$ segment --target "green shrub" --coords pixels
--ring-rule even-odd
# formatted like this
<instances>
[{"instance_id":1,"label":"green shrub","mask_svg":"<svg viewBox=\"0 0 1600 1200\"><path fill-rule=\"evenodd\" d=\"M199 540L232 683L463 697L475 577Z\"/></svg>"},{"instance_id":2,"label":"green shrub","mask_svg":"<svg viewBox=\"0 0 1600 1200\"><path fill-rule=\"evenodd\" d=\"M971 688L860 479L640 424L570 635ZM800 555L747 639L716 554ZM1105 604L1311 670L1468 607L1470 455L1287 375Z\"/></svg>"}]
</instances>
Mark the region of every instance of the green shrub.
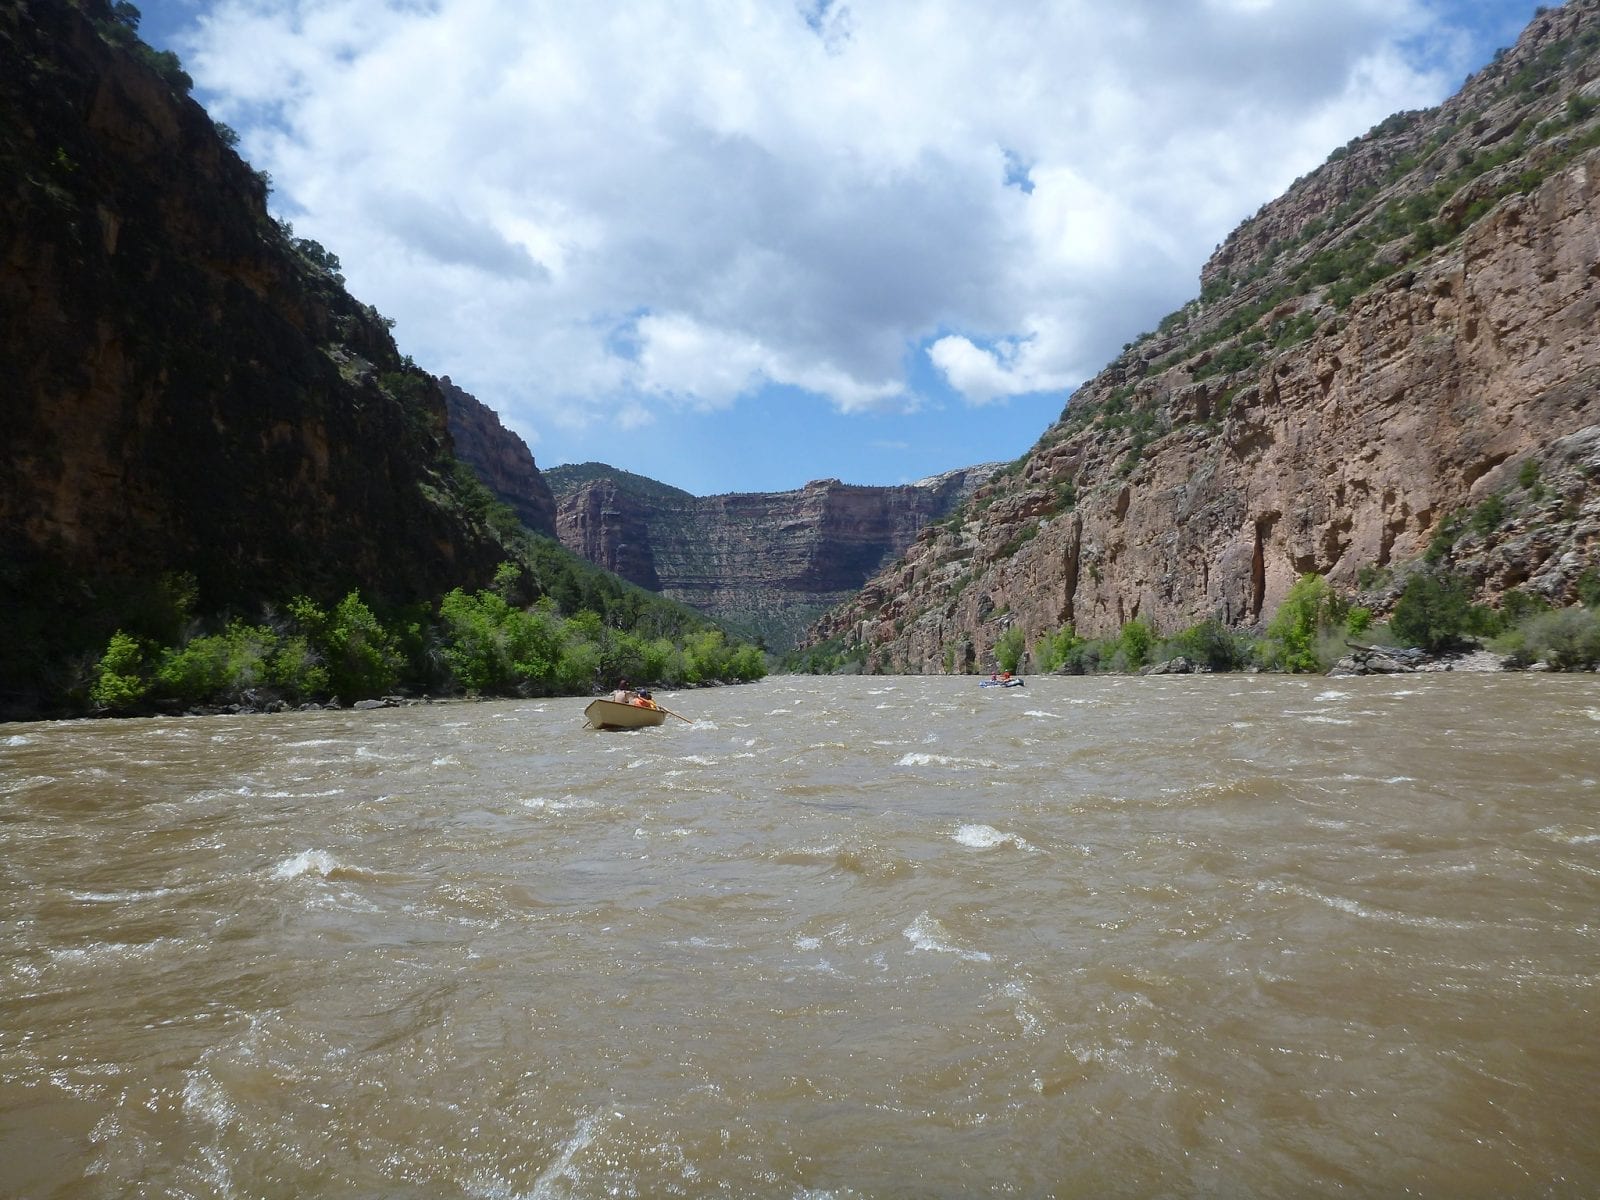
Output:
<instances>
[{"instance_id":1,"label":"green shrub","mask_svg":"<svg viewBox=\"0 0 1600 1200\"><path fill-rule=\"evenodd\" d=\"M1114 651L1115 641L1078 639L1068 649L1056 669L1067 674L1094 674L1101 669L1103 663L1108 665Z\"/></svg>"},{"instance_id":2,"label":"green shrub","mask_svg":"<svg viewBox=\"0 0 1600 1200\"><path fill-rule=\"evenodd\" d=\"M1038 671L1046 673L1054 671L1067 663L1073 651L1086 643L1084 639L1078 636L1071 624L1063 627L1053 635L1047 635L1035 649L1036 667Z\"/></svg>"},{"instance_id":3,"label":"green shrub","mask_svg":"<svg viewBox=\"0 0 1600 1200\"><path fill-rule=\"evenodd\" d=\"M404 666L395 635L382 625L356 592L351 592L335 606L328 658L330 684L346 699L377 696L393 688Z\"/></svg>"},{"instance_id":4,"label":"green shrub","mask_svg":"<svg viewBox=\"0 0 1600 1200\"><path fill-rule=\"evenodd\" d=\"M267 682L287 700L298 703L327 697L329 693L329 677L326 667L322 665L305 636L297 634L280 639L268 662Z\"/></svg>"},{"instance_id":5,"label":"green shrub","mask_svg":"<svg viewBox=\"0 0 1600 1200\"><path fill-rule=\"evenodd\" d=\"M1468 523L1473 532L1482 537L1487 537L1499 528L1505 518L1505 506L1501 495L1495 494L1486 498L1472 511Z\"/></svg>"},{"instance_id":6,"label":"green shrub","mask_svg":"<svg viewBox=\"0 0 1600 1200\"><path fill-rule=\"evenodd\" d=\"M563 642L559 658L556 664L554 681L558 691L568 694L581 694L590 690L602 681L602 658L599 646L578 634L568 633Z\"/></svg>"},{"instance_id":7,"label":"green shrub","mask_svg":"<svg viewBox=\"0 0 1600 1200\"><path fill-rule=\"evenodd\" d=\"M456 681L469 692L482 694L509 691L515 682L511 653L504 627L511 609L499 595L485 591L470 596L457 587L440 601L440 614L445 640L443 655Z\"/></svg>"},{"instance_id":8,"label":"green shrub","mask_svg":"<svg viewBox=\"0 0 1600 1200\"><path fill-rule=\"evenodd\" d=\"M727 677L745 682L751 682L764 677L767 671L765 654L759 647L748 644L735 647L727 663Z\"/></svg>"},{"instance_id":9,"label":"green shrub","mask_svg":"<svg viewBox=\"0 0 1600 1200\"><path fill-rule=\"evenodd\" d=\"M1539 595L1512 589L1502 594L1500 611L1502 624L1508 626L1516 625L1537 614L1548 610L1552 607L1547 600Z\"/></svg>"},{"instance_id":10,"label":"green shrub","mask_svg":"<svg viewBox=\"0 0 1600 1200\"><path fill-rule=\"evenodd\" d=\"M683 652L685 683L696 684L714 681L718 676L726 648L722 632L714 630L708 630L692 635L685 643Z\"/></svg>"},{"instance_id":11,"label":"green shrub","mask_svg":"<svg viewBox=\"0 0 1600 1200\"><path fill-rule=\"evenodd\" d=\"M1358 588L1365 591L1378 587L1387 586L1392 574L1389 568L1373 565L1361 566L1358 571L1357 580Z\"/></svg>"},{"instance_id":12,"label":"green shrub","mask_svg":"<svg viewBox=\"0 0 1600 1200\"><path fill-rule=\"evenodd\" d=\"M1442 572L1423 572L1412 576L1401 593L1390 620L1391 630L1404 642L1432 652L1447 649L1459 644L1473 624L1472 607L1465 582L1455 575Z\"/></svg>"},{"instance_id":13,"label":"green shrub","mask_svg":"<svg viewBox=\"0 0 1600 1200\"><path fill-rule=\"evenodd\" d=\"M1585 570L1579 575L1575 585L1580 602L1586 607L1592 609L1600 609L1600 568L1591 567Z\"/></svg>"},{"instance_id":14,"label":"green shrub","mask_svg":"<svg viewBox=\"0 0 1600 1200\"><path fill-rule=\"evenodd\" d=\"M553 689L565 640L563 624L552 611L537 606L530 609L510 609L505 620L505 649L509 657L511 675L517 690L545 693ZM641 670L635 670L642 677L649 677Z\"/></svg>"},{"instance_id":15,"label":"green shrub","mask_svg":"<svg viewBox=\"0 0 1600 1200\"><path fill-rule=\"evenodd\" d=\"M1250 646L1248 636L1232 630L1213 617L1184 631L1162 644L1158 657L1168 659L1180 656L1217 671L1232 671L1242 668L1249 660Z\"/></svg>"},{"instance_id":16,"label":"green shrub","mask_svg":"<svg viewBox=\"0 0 1600 1200\"><path fill-rule=\"evenodd\" d=\"M1018 671L1025 649L1025 636L1020 626L1012 625L1005 630L995 644L994 652L997 663L1002 671L1014 673Z\"/></svg>"},{"instance_id":17,"label":"green shrub","mask_svg":"<svg viewBox=\"0 0 1600 1200\"><path fill-rule=\"evenodd\" d=\"M96 668L96 677L90 691L90 699L97 709L119 712L127 712L137 707L149 690L150 684L143 674L144 658L143 649L135 638L118 629L112 636Z\"/></svg>"},{"instance_id":18,"label":"green shrub","mask_svg":"<svg viewBox=\"0 0 1600 1200\"><path fill-rule=\"evenodd\" d=\"M1262 352L1255 345L1241 343L1230 347L1213 356L1205 365L1195 370L1193 377L1197 380L1220 374L1230 374L1249 370L1258 365L1262 357Z\"/></svg>"},{"instance_id":19,"label":"green shrub","mask_svg":"<svg viewBox=\"0 0 1600 1200\"><path fill-rule=\"evenodd\" d=\"M1310 338L1315 333L1316 319L1313 312L1301 312L1288 320L1276 322L1271 331L1274 347L1278 349L1289 348Z\"/></svg>"},{"instance_id":20,"label":"green shrub","mask_svg":"<svg viewBox=\"0 0 1600 1200\"><path fill-rule=\"evenodd\" d=\"M1318 638L1324 631L1341 628L1348 605L1319 574L1306 574L1295 583L1269 623L1265 638L1256 649L1265 666L1289 672L1313 672L1323 670L1328 665L1318 647Z\"/></svg>"},{"instance_id":21,"label":"green shrub","mask_svg":"<svg viewBox=\"0 0 1600 1200\"><path fill-rule=\"evenodd\" d=\"M177 54L169 50L157 50L142 42L136 41L131 48L134 56L141 61L167 83L172 89L185 95L192 91L193 80L182 67L181 61Z\"/></svg>"},{"instance_id":22,"label":"green shrub","mask_svg":"<svg viewBox=\"0 0 1600 1200\"><path fill-rule=\"evenodd\" d=\"M269 683L269 660L278 647L278 636L270 629L236 621L230 623L223 633L192 638L181 647L166 649L155 671L155 690L167 698L190 704L241 700L245 692Z\"/></svg>"},{"instance_id":23,"label":"green shrub","mask_svg":"<svg viewBox=\"0 0 1600 1200\"><path fill-rule=\"evenodd\" d=\"M1157 640L1156 630L1147 622L1136 618L1125 623L1119 632L1111 662L1111 670L1136 671L1149 662Z\"/></svg>"},{"instance_id":24,"label":"green shrub","mask_svg":"<svg viewBox=\"0 0 1600 1200\"><path fill-rule=\"evenodd\" d=\"M1430 565L1436 565L1447 557L1462 533L1462 518L1460 513L1450 513L1445 516L1436 528L1424 553L1424 561Z\"/></svg>"},{"instance_id":25,"label":"green shrub","mask_svg":"<svg viewBox=\"0 0 1600 1200\"><path fill-rule=\"evenodd\" d=\"M146 665L147 651L140 642L119 630L99 664L89 698L99 708L117 712L135 709L149 695L187 705L237 702L247 699L245 693L261 688L294 701L327 696L329 675L304 635L283 635L267 625L252 625L235 619L221 633L195 636L181 644L158 650L150 667Z\"/></svg>"},{"instance_id":26,"label":"green shrub","mask_svg":"<svg viewBox=\"0 0 1600 1200\"><path fill-rule=\"evenodd\" d=\"M327 673L327 684L346 704L358 699L378 697L395 686L404 665L397 636L380 623L357 591L351 591L328 613L306 597L295 598L288 607L290 616Z\"/></svg>"},{"instance_id":27,"label":"green shrub","mask_svg":"<svg viewBox=\"0 0 1600 1200\"><path fill-rule=\"evenodd\" d=\"M657 638L646 643L642 650L642 667L639 674L642 679L653 681L667 680L676 677L674 664L682 661L677 649L672 642L664 638Z\"/></svg>"},{"instance_id":28,"label":"green shrub","mask_svg":"<svg viewBox=\"0 0 1600 1200\"><path fill-rule=\"evenodd\" d=\"M1592 668L1600 664L1600 613L1588 608L1565 608L1535 615L1522 625L1520 630L1528 654L1561 670L1578 670Z\"/></svg>"}]
</instances>

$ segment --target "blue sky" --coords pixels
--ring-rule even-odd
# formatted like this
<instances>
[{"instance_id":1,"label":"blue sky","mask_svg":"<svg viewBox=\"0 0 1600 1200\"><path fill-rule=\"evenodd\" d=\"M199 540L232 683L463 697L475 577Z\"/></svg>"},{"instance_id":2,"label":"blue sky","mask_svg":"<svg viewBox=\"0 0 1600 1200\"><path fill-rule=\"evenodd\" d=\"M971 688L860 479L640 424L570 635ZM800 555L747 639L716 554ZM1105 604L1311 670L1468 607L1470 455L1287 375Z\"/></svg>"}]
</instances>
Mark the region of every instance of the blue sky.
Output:
<instances>
[{"instance_id":1,"label":"blue sky","mask_svg":"<svg viewBox=\"0 0 1600 1200\"><path fill-rule=\"evenodd\" d=\"M1436 104L1519 33L1538 6L1523 0L734 0L649 0L579 5L560 0L145 0L142 36L179 54L209 112L238 131L243 156L274 178L273 211L340 257L351 292L393 319L402 351L481 398L527 441L541 466L596 459L699 493L788 490L818 477L885 485L1023 453L1060 413L1073 388L1198 290L1199 267L1234 226L1339 146L1394 111Z\"/></svg>"}]
</instances>

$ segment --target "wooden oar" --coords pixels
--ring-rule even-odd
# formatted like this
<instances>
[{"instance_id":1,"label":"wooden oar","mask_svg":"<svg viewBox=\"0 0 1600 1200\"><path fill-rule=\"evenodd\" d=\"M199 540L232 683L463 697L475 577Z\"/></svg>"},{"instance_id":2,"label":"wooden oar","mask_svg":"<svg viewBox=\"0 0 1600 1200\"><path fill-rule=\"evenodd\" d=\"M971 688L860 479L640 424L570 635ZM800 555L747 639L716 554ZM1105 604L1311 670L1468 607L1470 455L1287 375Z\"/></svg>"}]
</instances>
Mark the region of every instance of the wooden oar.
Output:
<instances>
[{"instance_id":1,"label":"wooden oar","mask_svg":"<svg viewBox=\"0 0 1600 1200\"><path fill-rule=\"evenodd\" d=\"M656 707L661 711L667 714L692 725L693 721L671 710L668 710L658 704Z\"/></svg>"}]
</instances>

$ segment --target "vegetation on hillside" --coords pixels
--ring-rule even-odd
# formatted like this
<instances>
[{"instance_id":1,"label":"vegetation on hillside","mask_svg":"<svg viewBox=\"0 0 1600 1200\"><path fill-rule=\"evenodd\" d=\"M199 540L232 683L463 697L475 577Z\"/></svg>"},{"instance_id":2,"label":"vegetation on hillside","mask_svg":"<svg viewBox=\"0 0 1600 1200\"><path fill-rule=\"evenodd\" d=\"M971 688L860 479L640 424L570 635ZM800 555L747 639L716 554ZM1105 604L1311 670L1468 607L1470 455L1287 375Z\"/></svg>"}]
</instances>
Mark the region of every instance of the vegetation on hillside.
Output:
<instances>
[{"instance_id":1,"label":"vegetation on hillside","mask_svg":"<svg viewBox=\"0 0 1600 1200\"><path fill-rule=\"evenodd\" d=\"M1307 575L1297 582L1262 633L1228 628L1213 619L1164 635L1138 620L1127 622L1115 637L1084 640L1068 627L1038 639L1025 656L1036 671L1076 673L1130 671L1183 656L1195 667L1214 671L1265 670L1295 673L1327 671L1355 645L1415 648L1437 656L1486 646L1520 668L1538 664L1554 670L1600 670L1600 571L1586 575L1583 604L1559 610L1529 593L1510 592L1498 610L1472 602L1470 581L1446 569L1424 568L1410 574L1386 623L1374 623L1370 608L1336 592L1321 576Z\"/></svg>"},{"instance_id":2,"label":"vegetation on hillside","mask_svg":"<svg viewBox=\"0 0 1600 1200\"><path fill-rule=\"evenodd\" d=\"M457 464L454 486L438 500L492 533L507 553L491 587L473 592L457 587L433 602L383 606L353 590L328 603L301 595L262 605L250 619L236 614L197 615L194 576L170 573L146 590L139 605L122 610L98 660L82 656L64 681L58 701L73 709L119 714L226 705L259 707L367 700L389 694L509 696L580 695L609 688L621 677L635 684L671 687L757 680L767 673L766 657L757 646L731 638L695 611L625 582L526 527L463 464Z\"/></svg>"},{"instance_id":3,"label":"vegetation on hillside","mask_svg":"<svg viewBox=\"0 0 1600 1200\"><path fill-rule=\"evenodd\" d=\"M1263 632L1229 627L1212 618L1179 631L1160 631L1141 618L1125 622L1114 636L1084 638L1070 624L1030 639L1017 624L1006 627L987 656L952 650L945 655L944 673L986 674L994 670L1070 674L1132 673L1182 657L1196 670L1219 672L1260 670L1291 673L1326 672L1354 646L1413 648L1435 656L1486 648L1504 658L1510 667L1573 671L1600 670L1600 568L1590 568L1579 581L1580 604L1559 609L1531 592L1506 592L1498 609L1472 602L1470 580L1446 567L1422 564L1405 579L1388 622L1376 622L1363 598L1340 595L1323 577L1311 573L1298 580ZM868 668L869 645L838 638L793 651L782 663L784 671L813 674L858 673ZM1387 571L1368 575L1374 586L1388 584Z\"/></svg>"},{"instance_id":4,"label":"vegetation on hillside","mask_svg":"<svg viewBox=\"0 0 1600 1200\"><path fill-rule=\"evenodd\" d=\"M587 462L544 468L542 472L553 493L564 497L587 483L608 479L624 490L646 499L659 502L686 501L694 498L690 493L650 478L597 462Z\"/></svg>"},{"instance_id":5,"label":"vegetation on hillside","mask_svg":"<svg viewBox=\"0 0 1600 1200\"><path fill-rule=\"evenodd\" d=\"M379 614L355 591L326 608L303 596L264 611L256 622L234 617L210 634L190 615L191 580L169 579L168 625L186 630L171 641L118 629L77 685L73 698L95 712L122 714L230 705L265 708L377 698L391 694L534 696L590 693L625 678L635 685L681 686L753 680L765 675L765 659L753 646L730 644L719 629L701 628L674 639L611 626L592 608L564 615L548 595L531 605L517 603L525 571L508 561L493 588L470 594L455 588L435 605L416 605Z\"/></svg>"},{"instance_id":6,"label":"vegetation on hillside","mask_svg":"<svg viewBox=\"0 0 1600 1200\"><path fill-rule=\"evenodd\" d=\"M450 454L440 385L394 345L391 321L347 293L338 256L269 213L270 180L237 157L237 134L211 121L218 145L195 150L209 130L178 59L139 40L140 10L125 0L73 0L10 27L19 67L6 95L20 117L0 130L0 173L17 183L7 207L18 243L40 246L37 268L65 299L0 354L26 383L3 423L21 462L46 483L63 439L77 437L60 396L74 396L87 337L119 347L111 372L127 427L106 426L102 472L142 498L144 518L74 556L16 526L0 532L0 595L10 635L0 647L0 716L150 711L230 704L256 706L365 699L390 692L542 695L612 687L615 675L663 685L755 678L766 670L762 655L687 608L625 583L528 529ZM132 62L130 77L159 105L165 87L178 136L160 142L149 159L131 159L82 120L97 79ZM26 504L35 479L22 469L6 481ZM102 521L97 497L81 497L84 520ZM81 54L81 33L91 26L101 45Z\"/></svg>"}]
</instances>

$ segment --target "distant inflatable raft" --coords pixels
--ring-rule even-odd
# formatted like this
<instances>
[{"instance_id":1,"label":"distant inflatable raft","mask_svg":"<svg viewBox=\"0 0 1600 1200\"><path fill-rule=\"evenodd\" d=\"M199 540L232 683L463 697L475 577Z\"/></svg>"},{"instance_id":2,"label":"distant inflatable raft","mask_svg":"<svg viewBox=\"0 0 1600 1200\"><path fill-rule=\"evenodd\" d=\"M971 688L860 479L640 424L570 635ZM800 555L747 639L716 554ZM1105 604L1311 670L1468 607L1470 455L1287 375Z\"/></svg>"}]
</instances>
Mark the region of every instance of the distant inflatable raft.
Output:
<instances>
[{"instance_id":1,"label":"distant inflatable raft","mask_svg":"<svg viewBox=\"0 0 1600 1200\"><path fill-rule=\"evenodd\" d=\"M1024 680L1017 678L1010 679L991 679L980 681L980 687L1016 687L1025 686Z\"/></svg>"}]
</instances>

